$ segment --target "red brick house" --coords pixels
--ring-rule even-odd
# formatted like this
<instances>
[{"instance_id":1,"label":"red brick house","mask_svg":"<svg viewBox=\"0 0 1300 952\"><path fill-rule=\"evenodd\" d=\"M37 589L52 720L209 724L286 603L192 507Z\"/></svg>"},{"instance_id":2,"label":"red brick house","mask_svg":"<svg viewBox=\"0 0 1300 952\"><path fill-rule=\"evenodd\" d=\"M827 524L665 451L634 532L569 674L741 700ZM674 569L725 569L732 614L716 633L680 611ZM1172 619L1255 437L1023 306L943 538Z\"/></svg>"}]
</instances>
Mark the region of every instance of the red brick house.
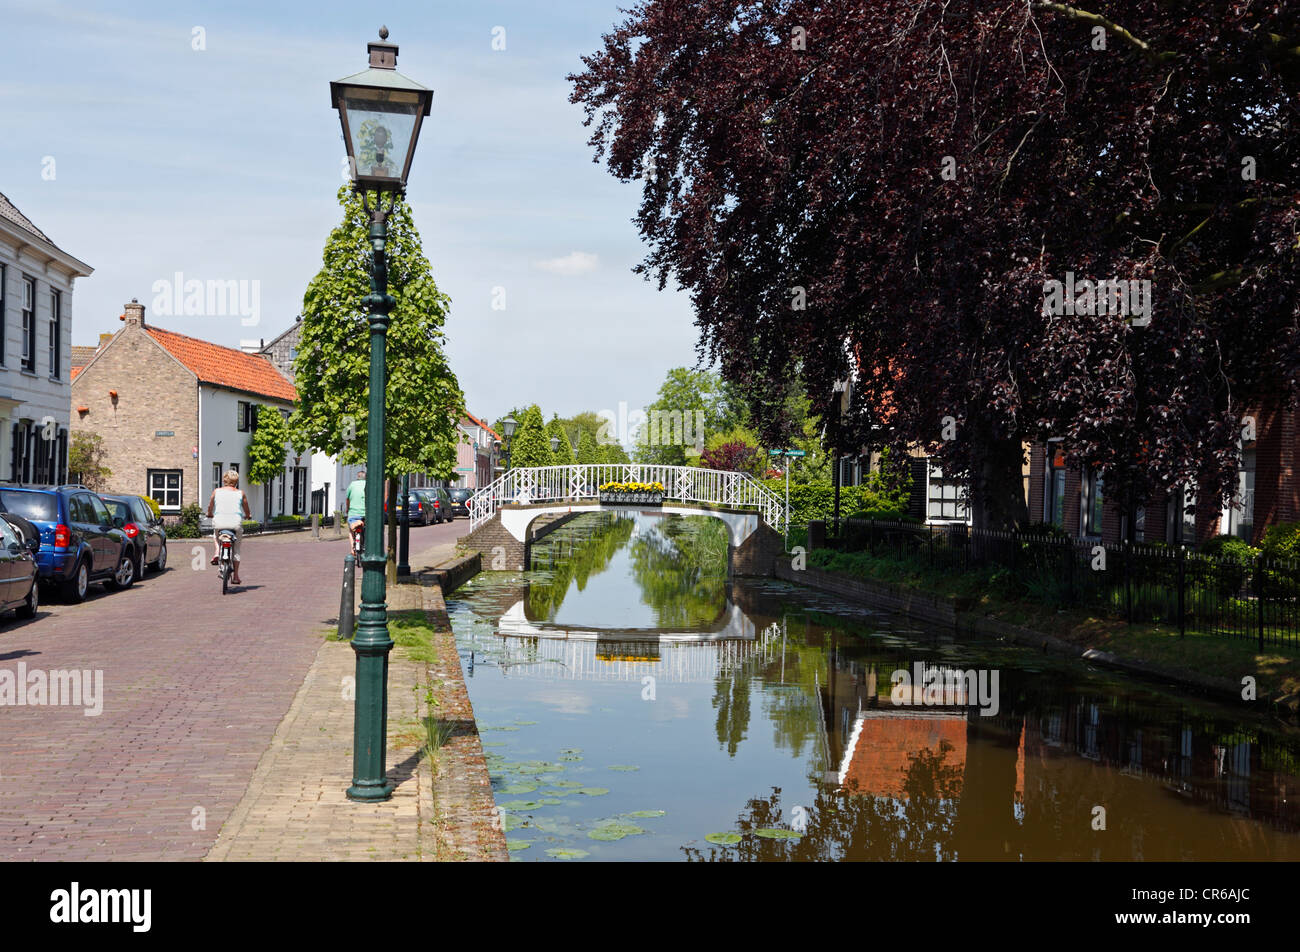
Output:
<instances>
[{"instance_id":1,"label":"red brick house","mask_svg":"<svg viewBox=\"0 0 1300 952\"><path fill-rule=\"evenodd\" d=\"M1029 451L1029 507L1031 523L1053 523L1078 538L1096 538L1108 544L1125 540L1197 545L1218 534L1235 535L1257 545L1268 525L1300 520L1300 484L1294 479L1298 455L1296 411L1277 407L1246 414L1237 492L1230 505L1224 507L1217 497L1198 494L1193 487L1173 487L1148 499L1135 513L1127 514L1106 494L1104 477L1099 478L1088 469L1065 467L1062 443L1034 444Z\"/></svg>"}]
</instances>

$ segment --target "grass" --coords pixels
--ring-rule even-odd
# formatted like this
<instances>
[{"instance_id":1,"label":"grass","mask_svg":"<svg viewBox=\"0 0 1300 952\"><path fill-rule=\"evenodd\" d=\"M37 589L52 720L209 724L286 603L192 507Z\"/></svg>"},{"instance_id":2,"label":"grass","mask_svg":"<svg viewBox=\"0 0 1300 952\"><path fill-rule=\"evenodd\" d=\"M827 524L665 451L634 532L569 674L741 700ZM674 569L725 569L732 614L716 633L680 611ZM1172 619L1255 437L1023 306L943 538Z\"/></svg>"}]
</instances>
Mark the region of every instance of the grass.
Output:
<instances>
[{"instance_id":1,"label":"grass","mask_svg":"<svg viewBox=\"0 0 1300 952\"><path fill-rule=\"evenodd\" d=\"M1037 600L1014 594L1008 569L947 570L895 557L859 552L815 551L809 554L808 565L871 580L885 582L956 600L960 608L1062 639L1074 645L1111 652L1123 659L1184 670L1240 683L1244 677L1254 677L1260 699L1296 694L1300 689L1300 647L1268 644L1261 654L1256 641L1190 630L1181 638L1176 625L1136 622L1132 624L1099 609L1059 605L1051 600Z\"/></svg>"},{"instance_id":2,"label":"grass","mask_svg":"<svg viewBox=\"0 0 1300 952\"><path fill-rule=\"evenodd\" d=\"M438 630L426 617L422 610L389 612L388 620L389 634L396 647L404 651L404 656L414 661L432 663L437 661L435 642Z\"/></svg>"}]
</instances>

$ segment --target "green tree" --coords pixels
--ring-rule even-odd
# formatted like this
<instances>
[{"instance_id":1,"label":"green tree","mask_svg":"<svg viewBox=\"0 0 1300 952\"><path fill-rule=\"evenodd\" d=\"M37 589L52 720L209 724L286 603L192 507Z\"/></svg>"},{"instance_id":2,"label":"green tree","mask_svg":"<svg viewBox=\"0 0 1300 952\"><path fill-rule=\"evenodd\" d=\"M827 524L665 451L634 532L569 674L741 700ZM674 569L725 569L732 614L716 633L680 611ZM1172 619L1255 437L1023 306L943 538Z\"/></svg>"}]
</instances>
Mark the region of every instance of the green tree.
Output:
<instances>
[{"instance_id":1,"label":"green tree","mask_svg":"<svg viewBox=\"0 0 1300 952\"><path fill-rule=\"evenodd\" d=\"M548 442L553 436L559 440L556 450L552 453L553 465L567 465L574 462L573 448L562 420L556 416L546 425Z\"/></svg>"},{"instance_id":2,"label":"green tree","mask_svg":"<svg viewBox=\"0 0 1300 952\"><path fill-rule=\"evenodd\" d=\"M265 405L259 405L257 412L256 425L248 446L248 456L249 462L248 481L253 484L265 484L283 474L290 434L288 425L278 409Z\"/></svg>"},{"instance_id":3,"label":"green tree","mask_svg":"<svg viewBox=\"0 0 1300 952\"><path fill-rule=\"evenodd\" d=\"M601 445L597 448L597 462L613 464L622 463L630 463L631 461L626 451L620 443L615 442Z\"/></svg>"},{"instance_id":4,"label":"green tree","mask_svg":"<svg viewBox=\"0 0 1300 952\"><path fill-rule=\"evenodd\" d=\"M716 373L679 367L670 369L658 392L658 399L646 407L647 422L635 434L635 455L638 462L678 465L685 465L690 457L698 457L710 433L730 428L743 422L733 410L733 401Z\"/></svg>"},{"instance_id":5,"label":"green tree","mask_svg":"<svg viewBox=\"0 0 1300 952\"><path fill-rule=\"evenodd\" d=\"M113 471L104 464L105 451L100 434L77 430L73 435L68 454L68 468L71 478L97 492L105 489Z\"/></svg>"},{"instance_id":6,"label":"green tree","mask_svg":"<svg viewBox=\"0 0 1300 952\"><path fill-rule=\"evenodd\" d=\"M301 336L293 368L299 401L289 422L290 440L298 453L312 447L351 463L362 463L366 458L369 390L369 323L360 303L370 289L371 268L370 221L358 196L344 185L337 198L344 211L342 222L331 231L324 248L322 268L309 284L304 296ZM444 327L449 299L437 288L408 204L399 196L388 219L387 264L388 292L396 301L387 332L385 472L368 474L391 482L407 472L425 472L435 479L449 479L456 465L457 421L464 412L464 397L443 353ZM389 573L393 575L395 508L389 507Z\"/></svg>"},{"instance_id":7,"label":"green tree","mask_svg":"<svg viewBox=\"0 0 1300 952\"><path fill-rule=\"evenodd\" d=\"M511 453L511 468L540 467L552 465L552 459L547 432L540 409L535 403L524 412L512 442Z\"/></svg>"},{"instance_id":8,"label":"green tree","mask_svg":"<svg viewBox=\"0 0 1300 952\"><path fill-rule=\"evenodd\" d=\"M600 462L599 451L594 434L584 429L581 433L578 446L576 460L580 464L592 464Z\"/></svg>"}]
</instances>

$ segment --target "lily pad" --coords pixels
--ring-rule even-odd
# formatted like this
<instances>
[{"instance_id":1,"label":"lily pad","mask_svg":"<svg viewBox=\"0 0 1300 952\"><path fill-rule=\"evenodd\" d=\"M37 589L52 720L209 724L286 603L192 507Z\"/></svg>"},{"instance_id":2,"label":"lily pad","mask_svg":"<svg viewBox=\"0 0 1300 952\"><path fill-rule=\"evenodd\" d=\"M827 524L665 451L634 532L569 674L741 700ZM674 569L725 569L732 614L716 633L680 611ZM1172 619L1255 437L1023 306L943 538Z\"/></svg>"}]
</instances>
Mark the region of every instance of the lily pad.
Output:
<instances>
[{"instance_id":1,"label":"lily pad","mask_svg":"<svg viewBox=\"0 0 1300 952\"><path fill-rule=\"evenodd\" d=\"M783 840L796 839L800 838L802 834L787 829L773 828L764 828L753 831L755 835L763 838Z\"/></svg>"},{"instance_id":2,"label":"lily pad","mask_svg":"<svg viewBox=\"0 0 1300 952\"><path fill-rule=\"evenodd\" d=\"M580 754L583 752L582 748L571 747L569 748L564 748L560 749L559 754Z\"/></svg>"},{"instance_id":3,"label":"lily pad","mask_svg":"<svg viewBox=\"0 0 1300 952\"><path fill-rule=\"evenodd\" d=\"M518 839L506 839L506 846L509 851L514 852L530 848L532 844L530 841Z\"/></svg>"},{"instance_id":4,"label":"lily pad","mask_svg":"<svg viewBox=\"0 0 1300 952\"><path fill-rule=\"evenodd\" d=\"M600 841L615 841L623 839L627 836L643 834L644 830L638 826L621 820L610 820L602 823L587 834L589 838Z\"/></svg>"},{"instance_id":5,"label":"lily pad","mask_svg":"<svg viewBox=\"0 0 1300 952\"><path fill-rule=\"evenodd\" d=\"M539 773L560 772L566 768L561 764L545 761L535 761L526 761L513 765L518 771L526 773Z\"/></svg>"},{"instance_id":6,"label":"lily pad","mask_svg":"<svg viewBox=\"0 0 1300 952\"><path fill-rule=\"evenodd\" d=\"M623 772L630 772L639 771L640 767L633 765L611 765L606 769Z\"/></svg>"},{"instance_id":7,"label":"lily pad","mask_svg":"<svg viewBox=\"0 0 1300 952\"><path fill-rule=\"evenodd\" d=\"M634 818L656 818L666 816L666 811L660 810L637 810L623 815Z\"/></svg>"},{"instance_id":8,"label":"lily pad","mask_svg":"<svg viewBox=\"0 0 1300 952\"><path fill-rule=\"evenodd\" d=\"M503 832L510 832L525 825L523 820L518 817L508 813L501 813Z\"/></svg>"},{"instance_id":9,"label":"lily pad","mask_svg":"<svg viewBox=\"0 0 1300 952\"><path fill-rule=\"evenodd\" d=\"M718 845L731 846L739 843L742 839L741 834L730 832L716 832L705 835L705 840L710 843Z\"/></svg>"},{"instance_id":10,"label":"lily pad","mask_svg":"<svg viewBox=\"0 0 1300 952\"><path fill-rule=\"evenodd\" d=\"M540 804L549 805L560 805L563 801L557 798L544 797L539 800Z\"/></svg>"},{"instance_id":11,"label":"lily pad","mask_svg":"<svg viewBox=\"0 0 1300 952\"><path fill-rule=\"evenodd\" d=\"M503 731L507 732L516 731L520 728L513 726L479 726L479 732L490 731Z\"/></svg>"},{"instance_id":12,"label":"lily pad","mask_svg":"<svg viewBox=\"0 0 1300 952\"><path fill-rule=\"evenodd\" d=\"M589 796L600 796L608 794L610 792L608 788L598 787L580 787L577 792Z\"/></svg>"},{"instance_id":13,"label":"lily pad","mask_svg":"<svg viewBox=\"0 0 1300 952\"><path fill-rule=\"evenodd\" d=\"M524 811L536 809L543 805L540 801L519 799L519 800L502 801L498 805L499 809L510 811Z\"/></svg>"},{"instance_id":14,"label":"lily pad","mask_svg":"<svg viewBox=\"0 0 1300 952\"><path fill-rule=\"evenodd\" d=\"M578 755L567 754L560 757L560 760L566 762L579 762L583 760L582 756Z\"/></svg>"},{"instance_id":15,"label":"lily pad","mask_svg":"<svg viewBox=\"0 0 1300 952\"><path fill-rule=\"evenodd\" d=\"M542 789L540 792L543 797L555 797L555 798L571 796L574 792L569 789Z\"/></svg>"},{"instance_id":16,"label":"lily pad","mask_svg":"<svg viewBox=\"0 0 1300 952\"><path fill-rule=\"evenodd\" d=\"M506 746L506 742L497 742L481 742L481 746L485 748ZM485 758L489 759L493 756L500 756L498 755L485 755Z\"/></svg>"},{"instance_id":17,"label":"lily pad","mask_svg":"<svg viewBox=\"0 0 1300 952\"><path fill-rule=\"evenodd\" d=\"M553 848L545 851L547 855L557 859L567 860L584 858L590 855L589 851L571 848Z\"/></svg>"},{"instance_id":18,"label":"lily pad","mask_svg":"<svg viewBox=\"0 0 1300 952\"><path fill-rule=\"evenodd\" d=\"M520 726L532 726L538 724L538 722L533 720L516 719L514 723Z\"/></svg>"},{"instance_id":19,"label":"lily pad","mask_svg":"<svg viewBox=\"0 0 1300 952\"><path fill-rule=\"evenodd\" d=\"M529 794L537 791L540 785L532 781L516 781L500 788L498 792L505 795L518 795Z\"/></svg>"},{"instance_id":20,"label":"lily pad","mask_svg":"<svg viewBox=\"0 0 1300 952\"><path fill-rule=\"evenodd\" d=\"M553 780L549 782L550 786L558 788L575 789L580 788L584 785L580 781L566 780Z\"/></svg>"}]
</instances>

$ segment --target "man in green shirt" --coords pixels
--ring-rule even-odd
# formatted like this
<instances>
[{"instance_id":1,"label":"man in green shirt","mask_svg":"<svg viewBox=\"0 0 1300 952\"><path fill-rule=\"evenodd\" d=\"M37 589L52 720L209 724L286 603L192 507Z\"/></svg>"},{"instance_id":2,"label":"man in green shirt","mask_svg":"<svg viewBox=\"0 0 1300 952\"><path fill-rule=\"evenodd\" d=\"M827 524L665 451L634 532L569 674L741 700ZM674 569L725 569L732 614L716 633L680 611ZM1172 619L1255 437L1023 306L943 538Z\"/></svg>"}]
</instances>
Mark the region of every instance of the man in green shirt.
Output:
<instances>
[{"instance_id":1,"label":"man in green shirt","mask_svg":"<svg viewBox=\"0 0 1300 952\"><path fill-rule=\"evenodd\" d=\"M347 508L346 516L350 535L355 549L357 533L364 528L366 478L366 471L363 467L358 473L356 478L351 482L346 491L345 496Z\"/></svg>"}]
</instances>

